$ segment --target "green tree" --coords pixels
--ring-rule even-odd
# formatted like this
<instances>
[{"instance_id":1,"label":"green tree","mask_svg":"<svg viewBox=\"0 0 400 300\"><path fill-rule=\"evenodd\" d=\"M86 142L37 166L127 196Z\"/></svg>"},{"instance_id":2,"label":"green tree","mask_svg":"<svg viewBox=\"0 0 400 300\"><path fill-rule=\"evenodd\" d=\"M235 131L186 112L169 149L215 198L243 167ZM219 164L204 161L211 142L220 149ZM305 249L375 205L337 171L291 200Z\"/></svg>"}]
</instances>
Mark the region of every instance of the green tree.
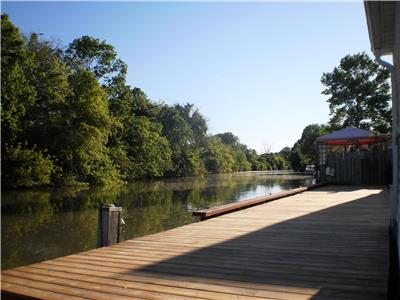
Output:
<instances>
[{"instance_id":1,"label":"green tree","mask_svg":"<svg viewBox=\"0 0 400 300\"><path fill-rule=\"evenodd\" d=\"M198 109L195 109L191 115L189 119L189 123L191 128L193 132L194 137L197 143L201 142L202 139L206 136L208 129L207 121L206 120L202 114L200 113Z\"/></svg>"},{"instance_id":2,"label":"green tree","mask_svg":"<svg viewBox=\"0 0 400 300\"><path fill-rule=\"evenodd\" d=\"M250 164L252 172L253 171L258 171L267 170L271 168L269 165L267 165L266 161L261 158L254 149L249 149L249 150L245 152L247 160Z\"/></svg>"},{"instance_id":3,"label":"green tree","mask_svg":"<svg viewBox=\"0 0 400 300\"><path fill-rule=\"evenodd\" d=\"M179 158L176 165L174 165L174 176L200 176L205 175L206 171L202 158L201 160L201 155L202 149L195 146L189 146L182 150L181 154L178 156Z\"/></svg>"},{"instance_id":4,"label":"green tree","mask_svg":"<svg viewBox=\"0 0 400 300\"><path fill-rule=\"evenodd\" d=\"M160 115L160 120L163 126L163 135L167 137L172 147L179 148L184 148L190 144L194 143L194 139L193 132L189 124L185 118L185 114L182 115L180 110L170 106L164 105L161 110Z\"/></svg>"},{"instance_id":5,"label":"green tree","mask_svg":"<svg viewBox=\"0 0 400 300\"><path fill-rule=\"evenodd\" d=\"M23 130L21 122L26 113L35 104L36 91L30 80L30 76L33 72L33 59L32 54L26 51L24 41L18 29L10 21L7 15L2 15L1 18L1 121L2 149L7 142L10 145L16 143L21 132Z\"/></svg>"},{"instance_id":6,"label":"green tree","mask_svg":"<svg viewBox=\"0 0 400 300\"><path fill-rule=\"evenodd\" d=\"M273 157L274 157L274 163L275 165L277 170L287 170L289 165L288 161L280 154L279 153L275 153Z\"/></svg>"},{"instance_id":7,"label":"green tree","mask_svg":"<svg viewBox=\"0 0 400 300\"><path fill-rule=\"evenodd\" d=\"M208 138L205 144L205 149L203 153L203 157L204 163L208 173L223 173L232 172L237 170L235 153L232 147L221 142L220 138L218 136L214 136Z\"/></svg>"},{"instance_id":8,"label":"green tree","mask_svg":"<svg viewBox=\"0 0 400 300\"><path fill-rule=\"evenodd\" d=\"M136 116L144 116L158 122L157 120L156 120L159 114L160 110L160 105L158 105L152 102L143 91L139 88L133 88L131 91L131 112Z\"/></svg>"},{"instance_id":9,"label":"green tree","mask_svg":"<svg viewBox=\"0 0 400 300\"><path fill-rule=\"evenodd\" d=\"M331 118L329 124L333 130L349 126L353 126L359 128L372 129L384 133L389 132L391 123L390 92L390 88L388 80L390 76L389 71L375 62L364 52L352 55L348 55L341 59L339 66L334 68L333 72L324 73L321 79L322 84L326 87L322 94L331 96L328 100Z\"/></svg>"},{"instance_id":10,"label":"green tree","mask_svg":"<svg viewBox=\"0 0 400 300\"><path fill-rule=\"evenodd\" d=\"M251 169L251 165L248 161L246 155L243 151L239 150L234 150L235 156L235 160L236 164L235 171L250 171Z\"/></svg>"},{"instance_id":11,"label":"green tree","mask_svg":"<svg viewBox=\"0 0 400 300\"><path fill-rule=\"evenodd\" d=\"M171 168L171 150L167 139L161 135L161 125L150 121L147 117L142 116L140 117L132 118L126 138L127 138L127 152L131 165L128 177L160 177Z\"/></svg>"},{"instance_id":12,"label":"green tree","mask_svg":"<svg viewBox=\"0 0 400 300\"><path fill-rule=\"evenodd\" d=\"M308 163L315 162L316 158L317 149L316 140L319 137L328 133L327 127L324 125L314 124L313 124L306 126L303 130L302 135L300 139L300 147L301 151L308 161Z\"/></svg>"},{"instance_id":13,"label":"green tree","mask_svg":"<svg viewBox=\"0 0 400 300\"><path fill-rule=\"evenodd\" d=\"M127 70L127 66L121 59L117 58L117 54L113 46L104 41L100 41L99 39L88 36L83 36L72 41L65 52L65 62L74 70L84 69L92 72L97 79L107 86L115 83L114 80L125 77Z\"/></svg>"},{"instance_id":14,"label":"green tree","mask_svg":"<svg viewBox=\"0 0 400 300\"><path fill-rule=\"evenodd\" d=\"M88 71L81 70L71 75L69 80L73 93L67 100L67 108L64 114L64 130L58 141L63 147L60 154L60 160L62 161L65 174L73 180L97 184L107 184L119 181L119 175L108 154L108 150L106 146L112 125L114 120L109 113L108 104L104 90L102 89L94 76Z\"/></svg>"},{"instance_id":15,"label":"green tree","mask_svg":"<svg viewBox=\"0 0 400 300\"><path fill-rule=\"evenodd\" d=\"M327 125L311 124L304 128L300 139L296 142L292 148L289 156L289 160L293 169L298 170L303 170L307 164L311 164L316 162L317 148L316 139L319 137L328 133Z\"/></svg>"},{"instance_id":16,"label":"green tree","mask_svg":"<svg viewBox=\"0 0 400 300\"><path fill-rule=\"evenodd\" d=\"M215 135L215 137L219 138L222 143L229 146L235 153L235 166L232 171L240 171L261 170L265 170L269 168L269 167L265 160L258 155L255 150L250 149L245 145L241 143L239 138L230 132L227 132Z\"/></svg>"},{"instance_id":17,"label":"green tree","mask_svg":"<svg viewBox=\"0 0 400 300\"><path fill-rule=\"evenodd\" d=\"M206 172L200 156L201 154L201 150L196 143L196 141L190 121L191 113L193 106L189 104L185 105L186 106L176 105L172 107L165 105L161 107L159 119L163 127L162 133L168 140L171 146L172 154L172 168L168 174L171 176L189 176L202 175Z\"/></svg>"},{"instance_id":18,"label":"green tree","mask_svg":"<svg viewBox=\"0 0 400 300\"><path fill-rule=\"evenodd\" d=\"M56 170L50 157L34 147L31 149L27 149L27 145L18 144L14 146L10 146L6 145L3 149L3 157L4 155L2 170L2 183L4 187L10 187L14 188L19 187L32 187L50 184L52 175Z\"/></svg>"},{"instance_id":19,"label":"green tree","mask_svg":"<svg viewBox=\"0 0 400 300\"><path fill-rule=\"evenodd\" d=\"M101 84L106 92L109 104L110 113L114 118L108 143L111 155L119 170L125 174L128 169L130 164L126 152L126 144L123 139L125 134L125 124L132 116L132 90L126 83L127 66L122 60L117 57L117 54L113 46L96 38L88 36L83 36L72 41L69 45L64 54L64 59L70 68L76 72L83 69L92 73Z\"/></svg>"},{"instance_id":20,"label":"green tree","mask_svg":"<svg viewBox=\"0 0 400 300\"><path fill-rule=\"evenodd\" d=\"M289 169L290 167L291 169L290 159L290 155L291 151L290 147L284 147L279 153L287 163Z\"/></svg>"},{"instance_id":21,"label":"green tree","mask_svg":"<svg viewBox=\"0 0 400 300\"><path fill-rule=\"evenodd\" d=\"M266 160L240 142L236 136L229 132L211 137L207 135L208 128L206 119L193 104L178 104L171 106L161 103L153 103L140 88L132 88L126 84L127 65L117 55L113 46L96 38L85 36L74 40L65 51L32 33L29 38L23 38L16 27L11 23L6 15L2 15L2 49L1 74L2 102L1 106L2 128L2 168L8 173L3 177L5 186L36 186L54 183L66 183L111 184L127 178L168 176L185 176L204 175L206 171L215 173L265 169L270 167ZM273 156L274 165L283 166L283 161Z\"/></svg>"},{"instance_id":22,"label":"green tree","mask_svg":"<svg viewBox=\"0 0 400 300\"><path fill-rule=\"evenodd\" d=\"M298 140L293 146L291 149L291 151L289 157L290 164L292 169L298 171L304 171L305 165L306 165L304 161L303 155L300 148L300 143Z\"/></svg>"},{"instance_id":23,"label":"green tree","mask_svg":"<svg viewBox=\"0 0 400 300\"><path fill-rule=\"evenodd\" d=\"M68 78L70 71L66 65L62 62L59 49L53 47L47 42L40 41L36 34L32 34L26 45L27 50L32 55L34 64L32 73L30 77L36 92L35 103L28 111L26 115L23 119L23 126L24 130L23 139L32 145L36 145L41 149L47 149L51 155L58 156L58 150L64 145L59 145L54 138L62 133L63 129L63 113L66 109L66 98L70 96L72 92L69 85Z\"/></svg>"},{"instance_id":24,"label":"green tree","mask_svg":"<svg viewBox=\"0 0 400 300\"><path fill-rule=\"evenodd\" d=\"M229 145L235 148L237 148L240 144L239 138L232 133L230 132L224 132L226 133L217 134L216 136L221 139L221 142L225 144Z\"/></svg>"},{"instance_id":25,"label":"green tree","mask_svg":"<svg viewBox=\"0 0 400 300\"><path fill-rule=\"evenodd\" d=\"M7 15L1 15L1 22L2 29L1 36L1 83L2 95L1 112L2 150L1 154L2 158L2 183L4 187L30 187L49 184L56 169L50 156L44 154L45 150L42 151L36 147L37 141L27 133L26 123L32 116L32 112L38 105L37 101L40 91L38 91L34 81L36 75L35 64L35 54L27 48L24 40L19 31L10 21Z\"/></svg>"},{"instance_id":26,"label":"green tree","mask_svg":"<svg viewBox=\"0 0 400 300\"><path fill-rule=\"evenodd\" d=\"M265 154L261 154L261 158L265 161L266 164L268 169L277 170L287 170L289 166L289 163L281 154L277 153L263 153Z\"/></svg>"},{"instance_id":27,"label":"green tree","mask_svg":"<svg viewBox=\"0 0 400 300\"><path fill-rule=\"evenodd\" d=\"M148 99L144 92L138 88L130 89L119 96L121 97L109 100L111 113L116 121L113 126L111 135L108 144L113 162L121 173L124 178L131 178L143 176L150 177L163 176L166 171L166 167L170 168L171 153L169 144L165 137L161 133L162 127L161 123L157 120L158 111L157 106ZM149 159L145 167L144 158Z\"/></svg>"}]
</instances>

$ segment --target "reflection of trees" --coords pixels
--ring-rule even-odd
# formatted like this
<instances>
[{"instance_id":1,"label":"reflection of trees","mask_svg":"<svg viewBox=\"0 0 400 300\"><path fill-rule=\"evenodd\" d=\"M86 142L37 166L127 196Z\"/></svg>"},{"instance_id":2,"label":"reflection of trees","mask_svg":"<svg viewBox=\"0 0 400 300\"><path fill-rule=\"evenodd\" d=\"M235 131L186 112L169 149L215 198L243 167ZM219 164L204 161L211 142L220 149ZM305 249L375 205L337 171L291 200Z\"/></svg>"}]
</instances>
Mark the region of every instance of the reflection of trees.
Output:
<instances>
[{"instance_id":1,"label":"reflection of trees","mask_svg":"<svg viewBox=\"0 0 400 300\"><path fill-rule=\"evenodd\" d=\"M29 214L34 212L38 210L42 210L43 206L48 206L50 198L50 193L45 191L35 191L15 191L4 193L2 191L2 201L1 205L2 211L2 215L11 214Z\"/></svg>"},{"instance_id":2,"label":"reflection of trees","mask_svg":"<svg viewBox=\"0 0 400 300\"><path fill-rule=\"evenodd\" d=\"M67 212L52 215L46 222L41 224L35 222L35 229L29 231L25 230L21 231L16 234L17 231L15 219L23 223L28 220L36 220L38 214L30 215L22 215L18 217L5 216L6 219L3 218L2 234L2 269L40 261L70 254L96 247L97 221L98 213L96 209L89 209L79 212Z\"/></svg>"},{"instance_id":3,"label":"reflection of trees","mask_svg":"<svg viewBox=\"0 0 400 300\"><path fill-rule=\"evenodd\" d=\"M2 193L2 268L7 268L39 261L85 250L96 247L96 236L98 212L96 208L103 202L114 203L119 196L119 190L93 189L45 189L47 190L15 191Z\"/></svg>"},{"instance_id":4,"label":"reflection of trees","mask_svg":"<svg viewBox=\"0 0 400 300\"><path fill-rule=\"evenodd\" d=\"M2 238L6 237L8 231L12 231L14 235L19 235L28 232L34 231L39 226L49 221L52 217L54 213L53 207L50 202L50 194L46 192L30 191L24 191L19 193L15 192L8 194L2 194L2 224L6 224L6 226L2 226ZM14 204L11 203L11 198L16 203ZM18 218L12 217L16 215L20 216Z\"/></svg>"},{"instance_id":5,"label":"reflection of trees","mask_svg":"<svg viewBox=\"0 0 400 300\"><path fill-rule=\"evenodd\" d=\"M2 267L6 268L34 262L85 250L96 247L96 240L98 209L102 203L113 203L124 208L123 215L127 223L124 228L125 239L161 231L190 223L194 221L191 215L192 210L234 201L248 195L252 196L259 196L260 191L278 191L306 185L303 176L275 176L259 173L254 174L249 172L208 176L204 178L184 178L147 181L143 180L130 183L124 186L101 188L82 188L27 190L7 192L2 192Z\"/></svg>"},{"instance_id":6,"label":"reflection of trees","mask_svg":"<svg viewBox=\"0 0 400 300\"><path fill-rule=\"evenodd\" d=\"M2 251L2 264L1 262L2 269L20 264L26 261L25 256L27 259L35 254L28 250L36 241L34 236L42 232L40 229L43 225L49 223L54 215L52 207L48 201L44 202L45 195L39 199L42 199L41 205L36 205L35 209L35 213L28 213L17 215L3 215L2 218L1 235L2 241L1 245Z\"/></svg>"},{"instance_id":7,"label":"reflection of trees","mask_svg":"<svg viewBox=\"0 0 400 300\"><path fill-rule=\"evenodd\" d=\"M156 206L138 207L128 209L126 219L127 223L124 228L124 235L125 239L131 238L137 236L141 236L162 231L180 226L193 222L191 215L187 211L186 207L180 203L174 203L170 201L166 201L166 202Z\"/></svg>"},{"instance_id":8,"label":"reflection of trees","mask_svg":"<svg viewBox=\"0 0 400 300\"><path fill-rule=\"evenodd\" d=\"M54 201L62 202L62 207L63 211L78 210L82 210L90 208L96 208L100 207L104 203L116 203L125 189L125 186L113 186L111 187L103 187L91 188L79 190L72 191L68 189L57 192L54 193Z\"/></svg>"}]
</instances>

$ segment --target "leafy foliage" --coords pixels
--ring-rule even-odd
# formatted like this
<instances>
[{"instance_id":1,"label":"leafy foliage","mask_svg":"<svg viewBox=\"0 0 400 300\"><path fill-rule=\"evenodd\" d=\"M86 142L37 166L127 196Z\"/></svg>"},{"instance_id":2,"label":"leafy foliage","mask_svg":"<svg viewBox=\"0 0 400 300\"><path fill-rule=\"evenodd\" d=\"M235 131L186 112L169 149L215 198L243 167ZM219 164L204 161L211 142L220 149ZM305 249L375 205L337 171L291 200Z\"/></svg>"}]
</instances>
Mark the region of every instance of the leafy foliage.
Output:
<instances>
[{"instance_id":1,"label":"leafy foliage","mask_svg":"<svg viewBox=\"0 0 400 300\"><path fill-rule=\"evenodd\" d=\"M30 80L30 77L33 71L33 61L32 56L25 48L25 43L19 31L9 20L8 15L2 15L1 18L1 121L2 149L6 142L11 143L16 143L22 127L21 121L26 114L28 109L33 106L36 96L36 92Z\"/></svg>"},{"instance_id":2,"label":"leafy foliage","mask_svg":"<svg viewBox=\"0 0 400 300\"><path fill-rule=\"evenodd\" d=\"M122 60L117 58L116 52L113 46L108 44L104 41L88 36L82 36L82 37L74 40L69 46L65 52L65 61L74 70L84 69L92 72L97 79L101 80L106 84L111 84L114 77L124 77L127 70L127 66Z\"/></svg>"},{"instance_id":3,"label":"leafy foliage","mask_svg":"<svg viewBox=\"0 0 400 300\"><path fill-rule=\"evenodd\" d=\"M235 171L235 158L233 149L228 145L221 142L217 135L213 137L210 137L207 141L205 145L205 150L203 154L203 158L205 162L205 167L209 173L220 173L231 172Z\"/></svg>"},{"instance_id":4,"label":"leafy foliage","mask_svg":"<svg viewBox=\"0 0 400 300\"><path fill-rule=\"evenodd\" d=\"M161 135L161 125L150 121L147 117L142 116L133 119L131 124L129 126L127 137L127 152L131 167L128 174L129 177L158 177L163 176L165 172L171 168L171 150L167 139Z\"/></svg>"},{"instance_id":5,"label":"leafy foliage","mask_svg":"<svg viewBox=\"0 0 400 300\"><path fill-rule=\"evenodd\" d=\"M27 149L25 145L18 144L14 146L9 146L7 145L3 148L4 154L2 169L2 183L8 187L32 187L50 184L52 175L56 170L50 157L34 147L33 149Z\"/></svg>"},{"instance_id":6,"label":"leafy foliage","mask_svg":"<svg viewBox=\"0 0 400 300\"><path fill-rule=\"evenodd\" d=\"M339 66L334 68L332 72L323 74L321 81L326 88L322 93L331 97L328 100L331 117L329 124L333 130L349 126L353 126L358 128L371 129L384 133L389 132L391 121L391 109L389 104L390 98L390 87L388 81L390 75L389 71L375 62L364 52L345 56L340 62Z\"/></svg>"},{"instance_id":7,"label":"leafy foliage","mask_svg":"<svg viewBox=\"0 0 400 300\"><path fill-rule=\"evenodd\" d=\"M82 70L70 76L69 81L72 88L73 94L68 100L67 110L64 112L65 120L63 128L63 133L59 136L60 144L64 146L60 151L60 159L63 163L64 170L68 176L74 177L79 181L83 181L98 184L104 184L111 183L118 180L119 175L108 155L108 150L106 146L110 133L113 120L109 113L108 104L105 93L93 75L87 71Z\"/></svg>"},{"instance_id":8,"label":"leafy foliage","mask_svg":"<svg viewBox=\"0 0 400 300\"><path fill-rule=\"evenodd\" d=\"M247 148L232 132L210 137L206 119L192 103L170 105L152 102L141 89L130 87L126 82L127 65L118 57L113 46L104 41L88 36L77 38L64 50L40 39L34 32L29 38L24 38L6 15L2 15L2 60L1 64L2 74L1 82L2 90L2 147L3 171L8 173L2 179L4 186L15 187L55 184L114 184L130 178L170 176L200 176L207 173L229 172L266 169L268 166L255 151Z\"/></svg>"},{"instance_id":9,"label":"leafy foliage","mask_svg":"<svg viewBox=\"0 0 400 300\"><path fill-rule=\"evenodd\" d=\"M35 32L28 38L22 36L6 15L1 15L1 86L2 92L1 115L3 183L5 187L28 187L52 184L115 184L131 178L171 176L199 176L209 173L287 169L303 170L306 164L315 162L316 149L315 139L328 131L351 125L388 133L391 116L388 71L376 64L364 53L346 56L332 72L323 74L321 81L326 87L322 94L331 96L328 100L331 114L330 126L313 124L304 128L301 138L291 148L286 147L277 153L264 153L260 155L240 142L239 138L230 132L210 136L206 119L194 105L189 103L170 105L152 102L141 89L129 86L126 82L127 66L118 56L114 47L106 42L89 36L77 38L63 50L47 41L42 41Z\"/></svg>"},{"instance_id":10,"label":"leafy foliage","mask_svg":"<svg viewBox=\"0 0 400 300\"><path fill-rule=\"evenodd\" d=\"M35 98L34 103L27 112L23 119L23 123L21 127L23 130L20 139L26 141L31 145L36 145L42 149L48 149L51 155L56 155L59 148L54 137L59 135L63 130L62 122L65 116L63 114L67 109L67 104L66 99L72 95L72 91L68 79L70 72L63 62L59 49L51 47L50 43L39 41L37 34L32 34L26 45L26 49L33 59L32 71L29 75L31 84L35 91Z\"/></svg>"},{"instance_id":11,"label":"leafy foliage","mask_svg":"<svg viewBox=\"0 0 400 300\"><path fill-rule=\"evenodd\" d=\"M317 149L316 140L318 137L324 135L328 133L328 129L326 125L310 124L303 129L302 135L300 139L296 142L289 153L288 158L290 161L292 169L303 171L307 164L314 164L316 160Z\"/></svg>"}]
</instances>

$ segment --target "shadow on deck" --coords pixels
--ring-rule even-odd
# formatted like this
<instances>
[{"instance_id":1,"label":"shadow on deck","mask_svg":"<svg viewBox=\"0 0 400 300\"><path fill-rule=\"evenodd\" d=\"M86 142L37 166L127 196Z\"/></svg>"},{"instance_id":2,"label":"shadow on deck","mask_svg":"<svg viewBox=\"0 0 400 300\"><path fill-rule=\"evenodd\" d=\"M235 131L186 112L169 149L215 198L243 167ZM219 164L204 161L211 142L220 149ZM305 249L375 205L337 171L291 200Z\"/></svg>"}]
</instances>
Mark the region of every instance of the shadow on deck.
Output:
<instances>
[{"instance_id":1,"label":"shadow on deck","mask_svg":"<svg viewBox=\"0 0 400 300\"><path fill-rule=\"evenodd\" d=\"M202 248L134 270L128 273L142 274L147 276L165 278L169 276L182 281L218 282L228 286L236 282L238 286L246 287L248 282L255 290L254 296L258 295L256 290L273 290L291 294L291 299L385 299L388 275L388 224L387 191L382 192L317 211L257 230L226 241ZM205 239L209 237L200 235L180 241L170 247L181 247L190 246L192 239ZM329 187L316 190L319 192L336 193ZM233 227L226 230L236 230L234 225Z\"/></svg>"}]
</instances>

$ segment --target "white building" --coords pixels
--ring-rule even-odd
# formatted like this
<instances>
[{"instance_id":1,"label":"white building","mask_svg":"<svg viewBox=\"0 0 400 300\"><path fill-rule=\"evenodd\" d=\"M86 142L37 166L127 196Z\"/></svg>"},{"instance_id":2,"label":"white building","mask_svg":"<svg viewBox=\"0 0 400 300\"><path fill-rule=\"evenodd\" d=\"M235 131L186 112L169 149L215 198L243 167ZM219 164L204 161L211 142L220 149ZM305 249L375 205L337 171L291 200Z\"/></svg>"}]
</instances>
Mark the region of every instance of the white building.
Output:
<instances>
[{"instance_id":1,"label":"white building","mask_svg":"<svg viewBox=\"0 0 400 300\"><path fill-rule=\"evenodd\" d=\"M393 164L393 183L391 187L391 251L391 268L389 292L392 299L400 299L400 232L399 228L400 224L400 198L399 193L400 181L399 170L400 166L399 159L400 155L399 151L400 137L400 2L394 1L364 1L371 45L371 49L376 58L377 62L389 69L391 73L392 91L392 101L393 117L392 130ZM390 63L390 57L386 58L381 56L391 56L392 60Z\"/></svg>"}]
</instances>

